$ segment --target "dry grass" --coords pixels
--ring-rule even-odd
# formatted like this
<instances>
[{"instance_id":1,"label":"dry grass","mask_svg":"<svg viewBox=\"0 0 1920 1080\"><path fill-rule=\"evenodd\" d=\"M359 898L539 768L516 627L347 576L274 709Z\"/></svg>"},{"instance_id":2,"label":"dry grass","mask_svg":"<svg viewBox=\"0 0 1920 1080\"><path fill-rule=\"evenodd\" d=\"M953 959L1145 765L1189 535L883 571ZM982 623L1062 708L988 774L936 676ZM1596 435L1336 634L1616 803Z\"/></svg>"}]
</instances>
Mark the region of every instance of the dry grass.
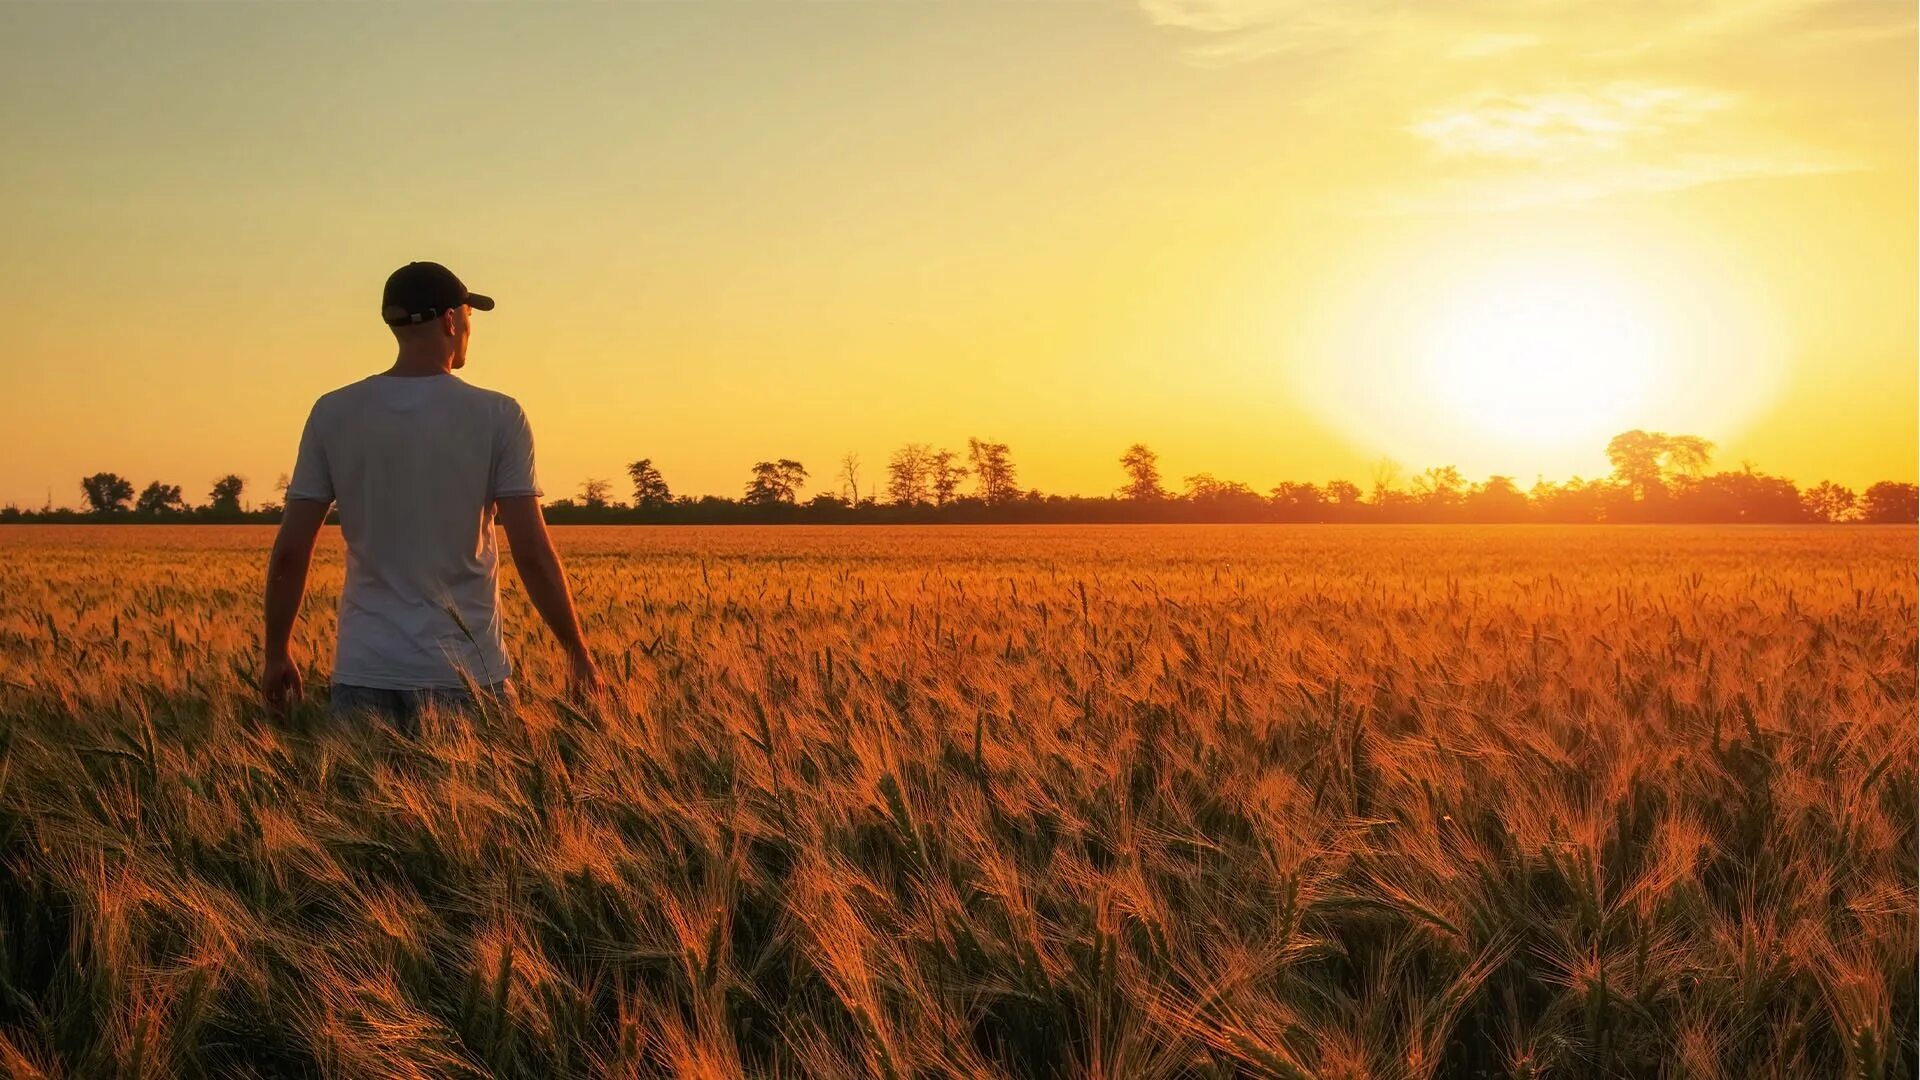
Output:
<instances>
[{"instance_id":1,"label":"dry grass","mask_svg":"<svg viewBox=\"0 0 1920 1080\"><path fill-rule=\"evenodd\" d=\"M577 712L552 697L558 666L515 585L508 602L528 705L519 718L433 719L416 745L389 731L328 731L316 702L276 725L253 702L264 529L5 529L0 542L0 1071L8 1075L1426 1077L1769 1077L1914 1075L1915 1057L1915 536L1913 530L1171 528L563 530L585 621L616 687L607 709ZM323 549L302 640L330 640L340 552Z\"/></svg>"}]
</instances>

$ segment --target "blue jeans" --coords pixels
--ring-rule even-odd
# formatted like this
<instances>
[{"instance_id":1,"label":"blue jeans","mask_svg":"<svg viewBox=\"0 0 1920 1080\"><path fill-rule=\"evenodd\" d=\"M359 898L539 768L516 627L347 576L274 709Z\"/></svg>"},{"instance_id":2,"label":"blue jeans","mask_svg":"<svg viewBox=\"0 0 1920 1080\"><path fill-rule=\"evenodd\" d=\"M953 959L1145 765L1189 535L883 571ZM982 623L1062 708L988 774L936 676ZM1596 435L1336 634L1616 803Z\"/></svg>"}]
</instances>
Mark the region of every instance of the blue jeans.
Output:
<instances>
[{"instance_id":1,"label":"blue jeans","mask_svg":"<svg viewBox=\"0 0 1920 1080\"><path fill-rule=\"evenodd\" d=\"M461 712L476 718L480 716L483 703L466 689L437 687L405 690L373 688L336 683L331 685L328 713L330 719L336 721L373 716L383 717L408 736L417 737L420 733L420 716L424 710L433 709L445 712ZM487 706L496 709L511 709L518 700L510 679L479 688Z\"/></svg>"}]
</instances>

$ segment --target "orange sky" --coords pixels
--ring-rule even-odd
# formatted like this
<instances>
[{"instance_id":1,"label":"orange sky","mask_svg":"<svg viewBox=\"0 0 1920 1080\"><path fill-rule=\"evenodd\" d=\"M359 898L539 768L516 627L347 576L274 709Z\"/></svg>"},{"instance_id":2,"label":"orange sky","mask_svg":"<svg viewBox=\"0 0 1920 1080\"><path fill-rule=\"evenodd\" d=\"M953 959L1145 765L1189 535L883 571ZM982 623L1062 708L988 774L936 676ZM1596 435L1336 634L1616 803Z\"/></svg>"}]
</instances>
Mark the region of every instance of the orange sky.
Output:
<instances>
[{"instance_id":1,"label":"orange sky","mask_svg":"<svg viewBox=\"0 0 1920 1080\"><path fill-rule=\"evenodd\" d=\"M520 397L534 422L549 496L651 455L678 492L737 494L754 460L798 457L823 485L849 449L875 474L891 448L909 440L961 448L970 434L1010 443L1024 484L1058 492L1110 492L1126 444L1148 441L1169 476L1370 481L1377 460L1552 478L1603 472L1605 433L1632 425L1695 432L1720 444L1719 463L1855 484L1916 476L1914 12L1910 4L1824 2L1335 4L1282 0L1150 0L1122 4L776 5L413 8L8 6L0 9L0 327L0 502L77 504L79 476L101 469L182 484L197 502L216 475L238 470L266 495L316 394L386 366L392 341L374 313L385 273L411 258L443 260L501 306L480 316L467 379Z\"/></svg>"}]
</instances>

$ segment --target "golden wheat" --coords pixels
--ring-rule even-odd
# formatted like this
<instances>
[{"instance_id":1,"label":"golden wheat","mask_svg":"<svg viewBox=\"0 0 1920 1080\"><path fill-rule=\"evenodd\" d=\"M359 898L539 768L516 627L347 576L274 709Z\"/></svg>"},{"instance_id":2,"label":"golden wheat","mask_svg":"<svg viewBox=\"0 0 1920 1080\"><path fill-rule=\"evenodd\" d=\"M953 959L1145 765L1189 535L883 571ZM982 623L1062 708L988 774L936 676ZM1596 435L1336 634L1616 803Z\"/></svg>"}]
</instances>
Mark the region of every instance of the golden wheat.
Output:
<instances>
[{"instance_id":1,"label":"golden wheat","mask_svg":"<svg viewBox=\"0 0 1920 1080\"><path fill-rule=\"evenodd\" d=\"M0 1071L8 1075L1372 1077L1913 1075L1915 1055L1915 536L1912 529L1259 528L1255 527L570 529L559 532L588 632L613 683L607 702L584 709L555 696L562 668L514 581L505 590L524 709L482 722L431 716L416 743L388 729L337 731L323 719L324 662L309 668L310 700L285 721L268 720L254 699L265 528L18 528L0 532ZM323 661L341 576L337 536L324 541L299 638Z\"/></svg>"}]
</instances>

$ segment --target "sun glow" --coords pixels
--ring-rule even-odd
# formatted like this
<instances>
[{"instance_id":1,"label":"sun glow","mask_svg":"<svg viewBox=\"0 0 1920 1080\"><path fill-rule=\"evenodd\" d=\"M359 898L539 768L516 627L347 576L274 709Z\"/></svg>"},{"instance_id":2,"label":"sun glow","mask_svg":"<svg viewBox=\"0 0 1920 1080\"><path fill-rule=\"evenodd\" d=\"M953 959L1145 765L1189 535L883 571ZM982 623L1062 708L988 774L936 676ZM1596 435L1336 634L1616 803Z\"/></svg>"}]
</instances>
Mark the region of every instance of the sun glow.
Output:
<instances>
[{"instance_id":1,"label":"sun glow","mask_svg":"<svg viewBox=\"0 0 1920 1080\"><path fill-rule=\"evenodd\" d=\"M1469 475L1593 476L1609 468L1604 449L1611 436L1634 428L1694 434L1719 443L1737 435L1782 390L1785 335L1739 267L1703 255L1689 245L1623 231L1611 236L1590 227L1524 230L1503 234L1436 234L1365 260L1326 269L1320 285L1320 302L1281 339L1298 366L1288 375L1289 387L1362 451L1414 469L1452 463Z\"/></svg>"},{"instance_id":2,"label":"sun glow","mask_svg":"<svg viewBox=\"0 0 1920 1080\"><path fill-rule=\"evenodd\" d=\"M1662 344L1657 338L1654 315L1610 282L1562 276L1476 284L1470 293L1450 302L1420 351L1421 374L1434 403L1460 420L1504 441L1536 445L1591 444L1632 425L1645 407Z\"/></svg>"}]
</instances>

